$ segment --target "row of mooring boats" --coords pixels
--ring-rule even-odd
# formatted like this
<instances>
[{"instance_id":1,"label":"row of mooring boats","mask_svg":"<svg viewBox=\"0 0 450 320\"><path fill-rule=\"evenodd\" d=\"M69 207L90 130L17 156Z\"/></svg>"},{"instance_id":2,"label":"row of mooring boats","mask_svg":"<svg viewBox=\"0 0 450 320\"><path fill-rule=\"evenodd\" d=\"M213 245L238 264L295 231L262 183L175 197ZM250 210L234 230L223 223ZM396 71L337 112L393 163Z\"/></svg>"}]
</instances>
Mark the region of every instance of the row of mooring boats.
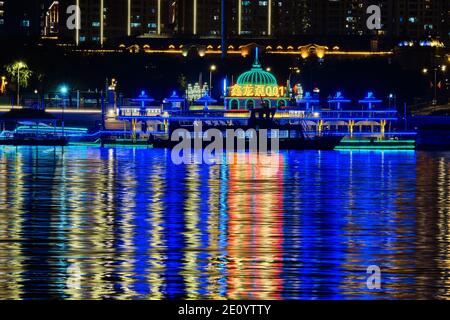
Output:
<instances>
[{"instance_id":1,"label":"row of mooring boats","mask_svg":"<svg viewBox=\"0 0 450 320\"><path fill-rule=\"evenodd\" d=\"M303 123L289 124L279 124L274 118L275 113L268 108L264 109L260 109L252 110L249 121L245 125L239 124L209 124L193 121L177 121L171 122L168 132L164 134L150 134L147 142L143 142L155 148L166 148L171 149L178 146L183 147L204 149L213 145L219 146L223 149L244 150L262 149L273 150L277 149L282 150L333 150L342 142L343 137L326 132L319 134L310 135L306 133L305 127ZM133 144L133 140L113 139L109 137L102 140L102 145L111 145L124 143L127 144Z\"/></svg>"},{"instance_id":2,"label":"row of mooring boats","mask_svg":"<svg viewBox=\"0 0 450 320\"><path fill-rule=\"evenodd\" d=\"M280 124L274 118L275 112L268 107L252 110L249 120L244 124L203 124L196 121L171 121L168 132L156 134L150 133L140 137L128 133L103 131L96 134L87 134L87 132L70 132L71 128L64 128L52 129L38 124L33 124L26 130L18 128L14 131L0 137L0 145L27 146L65 146L72 143L89 143L94 145L109 146L119 145L126 146L144 146L156 148L167 148L171 149L182 143L197 148L206 148L212 143L219 143L224 149L232 143L235 150L244 148L250 150L254 146L270 150L276 149L287 150L334 150L344 137L325 132L311 135L306 133L305 127L302 123L290 124Z\"/></svg>"}]
</instances>

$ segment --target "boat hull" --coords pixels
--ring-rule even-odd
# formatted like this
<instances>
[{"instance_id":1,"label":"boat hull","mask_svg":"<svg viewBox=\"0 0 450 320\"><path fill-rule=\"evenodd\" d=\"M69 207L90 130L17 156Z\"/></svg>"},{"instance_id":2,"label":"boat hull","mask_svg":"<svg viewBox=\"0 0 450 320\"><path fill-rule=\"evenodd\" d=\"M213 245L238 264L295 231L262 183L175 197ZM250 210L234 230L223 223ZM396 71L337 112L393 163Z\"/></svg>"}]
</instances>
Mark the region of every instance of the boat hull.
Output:
<instances>
[{"instance_id":1,"label":"boat hull","mask_svg":"<svg viewBox=\"0 0 450 320\"><path fill-rule=\"evenodd\" d=\"M302 138L280 139L279 142L279 150L333 150L339 145L343 138L338 136L320 136L312 138ZM155 139L152 144L154 148L162 148L171 149L178 145L181 142L161 139ZM203 142L202 148L206 148L211 142ZM269 138L268 150L272 149ZM223 144L224 148L226 148L226 139L224 139ZM250 146L248 139L246 142L246 147ZM194 148L194 143L195 142L191 141L191 147ZM235 147L237 144L235 142Z\"/></svg>"},{"instance_id":2,"label":"boat hull","mask_svg":"<svg viewBox=\"0 0 450 320\"><path fill-rule=\"evenodd\" d=\"M67 140L62 138L63 139L16 139L0 140L0 145L9 146L65 146L69 145Z\"/></svg>"}]
</instances>

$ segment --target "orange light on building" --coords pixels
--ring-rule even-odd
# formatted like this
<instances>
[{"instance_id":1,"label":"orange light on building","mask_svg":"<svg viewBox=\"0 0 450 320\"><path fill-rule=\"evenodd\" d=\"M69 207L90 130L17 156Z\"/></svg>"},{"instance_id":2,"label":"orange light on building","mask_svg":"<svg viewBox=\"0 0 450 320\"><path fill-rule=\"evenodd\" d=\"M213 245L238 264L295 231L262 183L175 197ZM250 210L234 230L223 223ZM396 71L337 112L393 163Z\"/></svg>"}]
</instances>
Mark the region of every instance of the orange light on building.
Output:
<instances>
[{"instance_id":1,"label":"orange light on building","mask_svg":"<svg viewBox=\"0 0 450 320\"><path fill-rule=\"evenodd\" d=\"M305 48L306 49L301 49L301 56L303 59L307 59L309 56L309 51Z\"/></svg>"},{"instance_id":2,"label":"orange light on building","mask_svg":"<svg viewBox=\"0 0 450 320\"><path fill-rule=\"evenodd\" d=\"M3 94L6 92L6 87L8 83L6 80L6 78L7 77L3 76L1 78L0 93Z\"/></svg>"},{"instance_id":3,"label":"orange light on building","mask_svg":"<svg viewBox=\"0 0 450 320\"><path fill-rule=\"evenodd\" d=\"M321 49L317 49L316 54L319 59L323 59L325 56L325 50Z\"/></svg>"}]
</instances>

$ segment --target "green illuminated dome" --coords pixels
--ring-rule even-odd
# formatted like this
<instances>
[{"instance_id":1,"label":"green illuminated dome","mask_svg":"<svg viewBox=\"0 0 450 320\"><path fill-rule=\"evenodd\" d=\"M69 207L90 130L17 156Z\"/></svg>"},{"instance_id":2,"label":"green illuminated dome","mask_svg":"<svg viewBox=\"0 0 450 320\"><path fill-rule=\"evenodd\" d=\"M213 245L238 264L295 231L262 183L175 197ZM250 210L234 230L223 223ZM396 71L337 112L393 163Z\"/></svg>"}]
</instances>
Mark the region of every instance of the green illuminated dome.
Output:
<instances>
[{"instance_id":1,"label":"green illuminated dome","mask_svg":"<svg viewBox=\"0 0 450 320\"><path fill-rule=\"evenodd\" d=\"M262 69L262 67L258 60L258 54L256 57L255 62L251 70L240 75L237 80L237 85L255 85L274 86L278 86L277 80L273 74Z\"/></svg>"}]
</instances>

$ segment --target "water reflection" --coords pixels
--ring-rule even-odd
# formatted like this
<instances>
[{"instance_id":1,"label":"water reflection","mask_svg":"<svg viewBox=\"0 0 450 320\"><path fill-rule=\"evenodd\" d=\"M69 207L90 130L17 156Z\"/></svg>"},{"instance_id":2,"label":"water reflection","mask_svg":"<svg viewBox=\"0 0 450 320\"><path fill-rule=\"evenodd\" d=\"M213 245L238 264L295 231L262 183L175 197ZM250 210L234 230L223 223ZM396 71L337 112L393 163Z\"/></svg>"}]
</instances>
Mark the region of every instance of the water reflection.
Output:
<instances>
[{"instance_id":1,"label":"water reflection","mask_svg":"<svg viewBox=\"0 0 450 320\"><path fill-rule=\"evenodd\" d=\"M105 299L301 299L450 298L450 283L448 276L450 265L450 153L378 152L287 152L277 156L276 165L255 166L242 164L208 166L204 165L173 166L166 150L75 148L58 149L50 148L15 148L1 147L0 152L0 299ZM382 290L373 292L366 287L366 268L376 264L382 268Z\"/></svg>"}]
</instances>

